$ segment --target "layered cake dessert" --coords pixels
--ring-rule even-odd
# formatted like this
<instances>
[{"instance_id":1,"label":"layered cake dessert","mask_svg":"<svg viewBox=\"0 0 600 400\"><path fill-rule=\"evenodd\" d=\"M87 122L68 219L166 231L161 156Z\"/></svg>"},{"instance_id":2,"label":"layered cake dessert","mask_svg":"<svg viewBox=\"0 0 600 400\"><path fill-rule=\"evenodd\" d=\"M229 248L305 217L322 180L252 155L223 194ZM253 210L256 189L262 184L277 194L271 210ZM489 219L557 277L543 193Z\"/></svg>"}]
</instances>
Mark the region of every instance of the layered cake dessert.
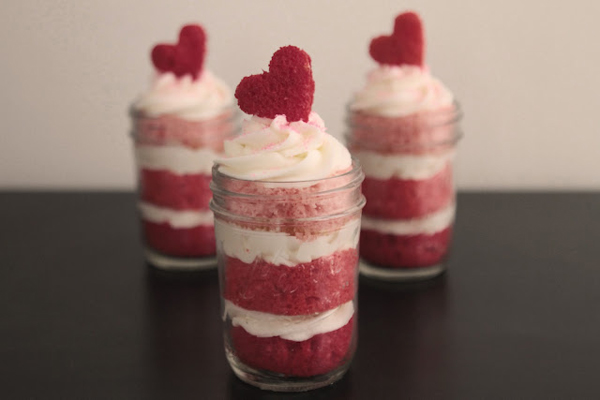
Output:
<instances>
[{"instance_id":1,"label":"layered cake dessert","mask_svg":"<svg viewBox=\"0 0 600 400\"><path fill-rule=\"evenodd\" d=\"M365 176L362 189L367 201L363 214L360 251L363 262L360 270L370 276L386 278L435 275L443 270L443 263L449 251L455 210L455 195L452 166L455 144L458 138L457 129L458 113L452 93L437 79L433 77L424 61L424 37L421 19L415 12L406 12L396 17L392 34L373 38L368 52L379 65L369 73L365 87L355 94L350 104L348 145L354 156L360 160Z\"/></svg>"},{"instance_id":2,"label":"layered cake dessert","mask_svg":"<svg viewBox=\"0 0 600 400\"><path fill-rule=\"evenodd\" d=\"M361 209L365 202L359 188L363 177L359 166L354 163L347 149L336 139L327 133L324 123L317 113L311 111L314 91L310 57L298 47L286 46L273 53L268 72L244 78L236 89L235 95L242 110L252 116L242 123L242 135L225 142L225 156L217 159L213 173L213 199L211 207L215 214L215 225L226 331L225 338L228 359L239 378L262 388L287 391L312 389L338 380L347 368L355 349L358 248Z\"/></svg>"},{"instance_id":3,"label":"layered cake dessert","mask_svg":"<svg viewBox=\"0 0 600 400\"><path fill-rule=\"evenodd\" d=\"M133 135L135 146L135 156L138 168L139 206L148 261L159 268L196 268L214 265L215 247L213 216L209 208L211 171L214 159L222 154L224 139L229 137L236 131L233 119L233 97L229 88L204 67L206 48L206 33L200 25L189 25L182 27L177 44L158 44L152 49L151 56L156 72L151 87L132 105Z\"/></svg>"}]
</instances>

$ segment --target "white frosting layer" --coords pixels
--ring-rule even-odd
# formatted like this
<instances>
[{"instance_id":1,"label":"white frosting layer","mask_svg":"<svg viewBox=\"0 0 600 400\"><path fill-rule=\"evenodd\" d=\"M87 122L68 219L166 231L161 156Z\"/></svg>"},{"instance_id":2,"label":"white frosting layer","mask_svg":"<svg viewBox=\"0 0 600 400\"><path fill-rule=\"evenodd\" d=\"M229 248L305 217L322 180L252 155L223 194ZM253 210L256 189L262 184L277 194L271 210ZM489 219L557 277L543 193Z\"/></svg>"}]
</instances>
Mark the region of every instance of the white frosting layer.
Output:
<instances>
[{"instance_id":1,"label":"white frosting layer","mask_svg":"<svg viewBox=\"0 0 600 400\"><path fill-rule=\"evenodd\" d=\"M206 174L210 176L214 160L220 155L208 148L193 149L184 147L172 146L161 146L141 145L135 147L135 154L139 169L140 168L155 170L167 170L175 174Z\"/></svg>"},{"instance_id":2,"label":"white frosting layer","mask_svg":"<svg viewBox=\"0 0 600 400\"><path fill-rule=\"evenodd\" d=\"M321 179L335 175L351 167L351 156L347 149L335 138L327 133L323 122L316 112L311 112L308 122L298 121L289 123L284 115L279 115L274 119L262 118L254 116L244 122L242 135L225 142L225 156L215 161L220 165L219 171L228 176L240 179L285 182Z\"/></svg>"},{"instance_id":3,"label":"white frosting layer","mask_svg":"<svg viewBox=\"0 0 600 400\"><path fill-rule=\"evenodd\" d=\"M208 70L204 70L198 79L194 80L188 75L178 78L171 72L158 74L149 91L142 95L134 105L134 109L141 111L147 116L174 115L187 120L202 120L214 117L222 113L223 109L233 104L233 97L231 91L225 83L216 77Z\"/></svg>"},{"instance_id":4,"label":"white frosting layer","mask_svg":"<svg viewBox=\"0 0 600 400\"><path fill-rule=\"evenodd\" d=\"M193 228L201 225L212 226L214 222L212 211L208 210L191 210L181 211L163 207L159 207L145 202L140 202L138 206L140 210L142 219L154 223L167 223L174 228L178 229Z\"/></svg>"},{"instance_id":5,"label":"white frosting layer","mask_svg":"<svg viewBox=\"0 0 600 400\"><path fill-rule=\"evenodd\" d=\"M295 341L302 341L307 340L316 335L334 331L346 325L350 320L354 313L354 306L352 301L343 304L336 308L322 313L310 315L290 316L277 315L268 313L247 310L237 306L226 299L224 305L224 320L227 315L231 318L232 326L240 326L245 329L248 333L258 337L271 337L278 336L284 339Z\"/></svg>"},{"instance_id":6,"label":"white frosting layer","mask_svg":"<svg viewBox=\"0 0 600 400\"><path fill-rule=\"evenodd\" d=\"M437 155L427 154L428 155L390 154L382 154L377 152L367 151L355 151L354 156L358 158L361 164L363 171L367 177L384 180L393 178L419 180L428 179L434 176L446 167L454 159L454 151L449 151L445 153Z\"/></svg>"},{"instance_id":7,"label":"white frosting layer","mask_svg":"<svg viewBox=\"0 0 600 400\"><path fill-rule=\"evenodd\" d=\"M268 231L248 230L235 225L227 224L219 220L215 221L215 234L218 241L222 244L224 253L228 256L236 258L248 264L257 259L262 259L272 264L292 267L298 264L310 262L318 258L330 255L338 251L356 248L359 240L360 220L356 219L345 225L336 232L323 235L309 241L304 241L285 233Z\"/></svg>"},{"instance_id":8,"label":"white frosting layer","mask_svg":"<svg viewBox=\"0 0 600 400\"><path fill-rule=\"evenodd\" d=\"M362 229L375 231L384 234L405 235L428 234L433 234L446 228L453 223L455 214L455 203L443 209L422 218L403 220L398 220L376 219L362 216Z\"/></svg>"},{"instance_id":9,"label":"white frosting layer","mask_svg":"<svg viewBox=\"0 0 600 400\"><path fill-rule=\"evenodd\" d=\"M370 114L388 117L402 117L422 111L434 110L451 105L453 101L453 95L439 80L431 76L428 69L410 65L395 66L387 65L382 65L369 73L365 87L360 91L356 93L350 106L351 110L360 111Z\"/></svg>"}]
</instances>

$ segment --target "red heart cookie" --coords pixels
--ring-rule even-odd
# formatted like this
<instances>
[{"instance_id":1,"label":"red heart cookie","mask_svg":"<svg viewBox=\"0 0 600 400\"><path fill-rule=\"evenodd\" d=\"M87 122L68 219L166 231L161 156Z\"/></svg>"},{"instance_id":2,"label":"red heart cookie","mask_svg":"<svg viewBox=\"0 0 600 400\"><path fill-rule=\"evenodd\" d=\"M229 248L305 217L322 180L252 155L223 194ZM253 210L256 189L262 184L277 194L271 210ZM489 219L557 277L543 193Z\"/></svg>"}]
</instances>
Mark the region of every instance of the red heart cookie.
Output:
<instances>
[{"instance_id":1,"label":"red heart cookie","mask_svg":"<svg viewBox=\"0 0 600 400\"><path fill-rule=\"evenodd\" d=\"M415 12L406 12L397 16L395 20L393 32L391 36L380 36L373 39L370 44L369 51L372 58L380 64L395 65L404 65L402 64L414 65L422 67L424 64L424 39L422 23L420 17Z\"/></svg>"},{"instance_id":2,"label":"red heart cookie","mask_svg":"<svg viewBox=\"0 0 600 400\"><path fill-rule=\"evenodd\" d=\"M166 44L158 44L152 49L151 56L152 61L157 70L162 73L169 72L174 73L178 78L188 74L192 75L193 79L197 79L202 70L206 48L206 35L203 28L198 25L186 25L181 29L178 43L174 45Z\"/></svg>"},{"instance_id":3,"label":"red heart cookie","mask_svg":"<svg viewBox=\"0 0 600 400\"><path fill-rule=\"evenodd\" d=\"M302 120L307 122L312 108L315 86L312 75L310 55L295 46L285 46L274 53L269 64L269 71L261 74L244 77L236 88L235 95L239 106L245 113L267 118L274 118L278 115L285 115L289 122Z\"/></svg>"}]
</instances>

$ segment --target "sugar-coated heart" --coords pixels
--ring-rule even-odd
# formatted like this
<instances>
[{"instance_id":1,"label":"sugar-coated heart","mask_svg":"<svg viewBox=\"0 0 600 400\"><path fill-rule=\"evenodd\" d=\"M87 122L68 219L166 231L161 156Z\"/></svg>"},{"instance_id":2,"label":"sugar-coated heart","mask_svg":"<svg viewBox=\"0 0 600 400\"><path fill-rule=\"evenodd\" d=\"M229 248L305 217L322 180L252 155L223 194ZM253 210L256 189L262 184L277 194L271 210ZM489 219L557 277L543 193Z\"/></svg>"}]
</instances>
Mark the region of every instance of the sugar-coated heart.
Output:
<instances>
[{"instance_id":1,"label":"sugar-coated heart","mask_svg":"<svg viewBox=\"0 0 600 400\"><path fill-rule=\"evenodd\" d=\"M395 20L393 32L390 36L380 36L373 39L370 44L369 52L372 58L380 64L395 65L402 65L404 64L422 66L424 65L424 37L422 23L420 17L415 12L406 12L397 16Z\"/></svg>"},{"instance_id":2,"label":"sugar-coated heart","mask_svg":"<svg viewBox=\"0 0 600 400\"><path fill-rule=\"evenodd\" d=\"M158 44L152 49L151 58L154 65L159 72L172 72L179 78L189 73L196 80L202 71L206 48L206 35L204 29L198 25L186 25L181 29L178 43L174 45L166 44Z\"/></svg>"},{"instance_id":3,"label":"sugar-coated heart","mask_svg":"<svg viewBox=\"0 0 600 400\"><path fill-rule=\"evenodd\" d=\"M261 74L244 77L236 88L235 94L239 107L246 113L266 118L274 118L278 115L285 115L289 122L302 120L307 122L312 108L315 86L312 75L311 58L307 53L295 46L284 46L274 53L269 64L269 71Z\"/></svg>"}]
</instances>

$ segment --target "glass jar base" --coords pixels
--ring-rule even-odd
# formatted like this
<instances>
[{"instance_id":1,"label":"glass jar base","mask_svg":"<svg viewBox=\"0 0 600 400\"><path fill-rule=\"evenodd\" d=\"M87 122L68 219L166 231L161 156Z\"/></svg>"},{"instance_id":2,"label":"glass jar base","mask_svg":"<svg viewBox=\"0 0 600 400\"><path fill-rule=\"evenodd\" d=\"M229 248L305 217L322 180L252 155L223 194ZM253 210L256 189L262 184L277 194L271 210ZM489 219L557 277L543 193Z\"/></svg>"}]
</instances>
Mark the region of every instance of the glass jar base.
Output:
<instances>
[{"instance_id":1,"label":"glass jar base","mask_svg":"<svg viewBox=\"0 0 600 400\"><path fill-rule=\"evenodd\" d=\"M214 256L197 258L185 258L169 256L159 253L146 247L144 254L147 261L149 263L154 267L160 270L169 271L201 271L215 269L217 265L216 257Z\"/></svg>"},{"instance_id":2,"label":"glass jar base","mask_svg":"<svg viewBox=\"0 0 600 400\"><path fill-rule=\"evenodd\" d=\"M375 265L361 259L359 263L359 270L361 274L369 278L387 281L402 282L424 280L433 278L443 273L446 269L445 264L442 263L427 267L409 268L388 268Z\"/></svg>"},{"instance_id":3,"label":"glass jar base","mask_svg":"<svg viewBox=\"0 0 600 400\"><path fill-rule=\"evenodd\" d=\"M349 362L326 374L304 378L298 377L287 377L278 374L270 373L252 368L242 363L232 353L229 349L226 349L226 356L229 363L236 376L241 380L246 383L264 390L279 392L304 392L324 387L332 384L341 379L349 367Z\"/></svg>"}]
</instances>

